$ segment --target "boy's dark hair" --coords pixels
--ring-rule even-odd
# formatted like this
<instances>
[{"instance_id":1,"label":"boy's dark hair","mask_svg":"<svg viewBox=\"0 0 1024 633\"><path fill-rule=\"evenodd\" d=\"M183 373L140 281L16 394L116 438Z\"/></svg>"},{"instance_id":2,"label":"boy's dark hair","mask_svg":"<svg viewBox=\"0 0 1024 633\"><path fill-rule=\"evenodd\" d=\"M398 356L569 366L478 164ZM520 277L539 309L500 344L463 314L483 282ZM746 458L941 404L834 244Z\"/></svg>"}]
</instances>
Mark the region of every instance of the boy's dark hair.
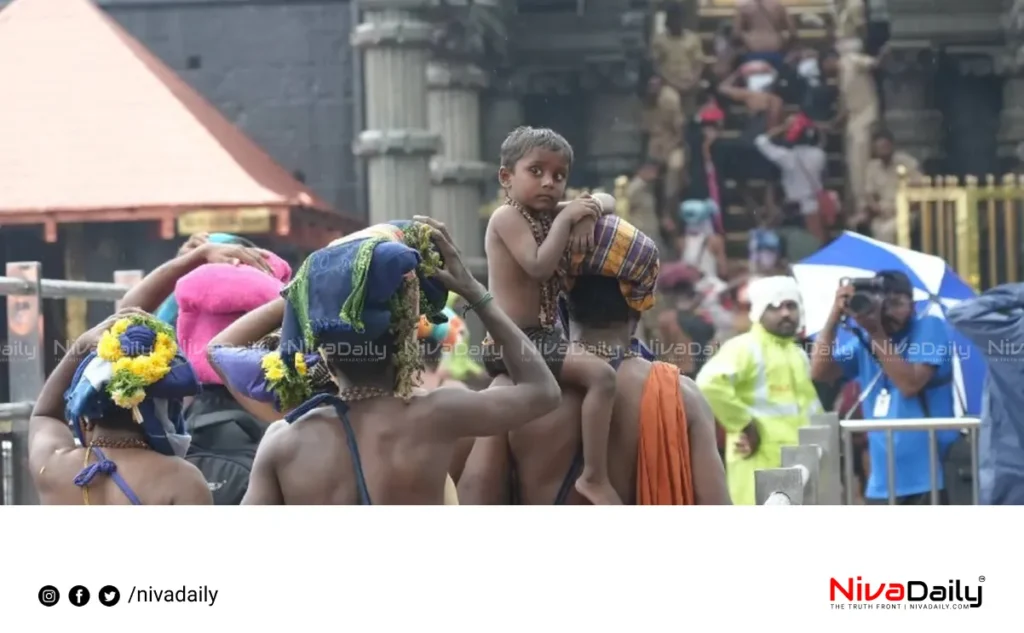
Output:
<instances>
[{"instance_id":1,"label":"boy's dark hair","mask_svg":"<svg viewBox=\"0 0 1024 633\"><path fill-rule=\"evenodd\" d=\"M883 128L875 131L872 135L872 142L875 142L879 140L886 140L891 143L894 143L895 141L894 137L891 131Z\"/></svg>"},{"instance_id":2,"label":"boy's dark hair","mask_svg":"<svg viewBox=\"0 0 1024 633\"><path fill-rule=\"evenodd\" d=\"M819 56L821 60L837 58L839 57L839 52L834 48L830 47L826 47L820 51Z\"/></svg>"},{"instance_id":3,"label":"boy's dark hair","mask_svg":"<svg viewBox=\"0 0 1024 633\"><path fill-rule=\"evenodd\" d=\"M585 275L576 278L572 289L567 295L567 305L570 317L579 324L592 327L606 327L625 324L638 314L628 306L620 288L619 282L616 278L594 275Z\"/></svg>"},{"instance_id":4,"label":"boy's dark hair","mask_svg":"<svg viewBox=\"0 0 1024 633\"><path fill-rule=\"evenodd\" d=\"M502 144L500 150L500 158L501 166L510 169L514 169L516 163L532 150L539 148L561 153L565 156L569 167L571 167L574 159L574 153L570 144L563 136L548 128L535 128L527 126L521 126L511 131Z\"/></svg>"}]
</instances>

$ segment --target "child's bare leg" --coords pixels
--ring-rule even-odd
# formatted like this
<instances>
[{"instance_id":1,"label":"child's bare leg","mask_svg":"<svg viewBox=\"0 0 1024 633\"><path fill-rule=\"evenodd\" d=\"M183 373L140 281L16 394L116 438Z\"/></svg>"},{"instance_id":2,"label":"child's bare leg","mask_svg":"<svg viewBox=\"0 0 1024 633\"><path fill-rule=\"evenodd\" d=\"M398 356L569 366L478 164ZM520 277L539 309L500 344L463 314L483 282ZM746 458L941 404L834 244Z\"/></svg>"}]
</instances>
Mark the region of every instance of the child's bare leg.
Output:
<instances>
[{"instance_id":1,"label":"child's bare leg","mask_svg":"<svg viewBox=\"0 0 1024 633\"><path fill-rule=\"evenodd\" d=\"M586 392L582 404L582 436L584 463L583 472L575 483L577 491L595 505L621 505L622 501L610 481L607 468L609 436L616 393L616 375L614 369L598 356L584 352L580 347L574 347L564 360L560 378L563 383L583 388Z\"/></svg>"}]
</instances>

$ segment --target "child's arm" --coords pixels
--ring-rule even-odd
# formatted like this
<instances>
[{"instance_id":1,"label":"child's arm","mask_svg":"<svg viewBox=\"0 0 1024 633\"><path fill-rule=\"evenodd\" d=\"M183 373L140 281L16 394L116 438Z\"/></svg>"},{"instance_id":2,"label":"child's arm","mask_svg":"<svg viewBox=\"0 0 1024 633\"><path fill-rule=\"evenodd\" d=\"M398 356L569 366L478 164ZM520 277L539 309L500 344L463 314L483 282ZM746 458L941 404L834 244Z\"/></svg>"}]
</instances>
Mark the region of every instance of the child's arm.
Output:
<instances>
[{"instance_id":1,"label":"child's arm","mask_svg":"<svg viewBox=\"0 0 1024 633\"><path fill-rule=\"evenodd\" d=\"M596 206L587 199L579 199L555 217L550 231L542 244L538 245L528 226L513 208L505 206L497 211L492 219L496 233L517 263L533 280L544 281L550 278L557 268L568 245L573 224L578 220L596 213Z\"/></svg>"},{"instance_id":2,"label":"child's arm","mask_svg":"<svg viewBox=\"0 0 1024 633\"><path fill-rule=\"evenodd\" d=\"M591 194L585 194L600 205L600 215L609 215L615 213L617 204L616 200L612 195L601 192ZM556 214L561 212L574 202L574 200L560 202L556 206Z\"/></svg>"}]
</instances>

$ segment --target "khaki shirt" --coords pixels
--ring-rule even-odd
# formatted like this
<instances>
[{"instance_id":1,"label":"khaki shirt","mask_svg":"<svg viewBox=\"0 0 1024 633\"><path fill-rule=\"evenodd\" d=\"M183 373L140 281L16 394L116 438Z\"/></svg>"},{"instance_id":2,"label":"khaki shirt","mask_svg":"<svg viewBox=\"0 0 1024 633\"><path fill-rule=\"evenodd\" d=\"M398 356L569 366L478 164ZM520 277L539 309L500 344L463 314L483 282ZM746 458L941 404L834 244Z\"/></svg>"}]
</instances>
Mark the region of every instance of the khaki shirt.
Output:
<instances>
[{"instance_id":1,"label":"khaki shirt","mask_svg":"<svg viewBox=\"0 0 1024 633\"><path fill-rule=\"evenodd\" d=\"M861 37L862 30L866 24L866 13L864 0L845 0L845 5L839 15L837 21L837 37L841 39L846 38L857 38Z\"/></svg>"},{"instance_id":2,"label":"khaki shirt","mask_svg":"<svg viewBox=\"0 0 1024 633\"><path fill-rule=\"evenodd\" d=\"M876 66L876 59L863 53L841 53L839 60L839 92L845 112L852 117L867 111L878 112L879 102L873 71Z\"/></svg>"},{"instance_id":3,"label":"khaki shirt","mask_svg":"<svg viewBox=\"0 0 1024 633\"><path fill-rule=\"evenodd\" d=\"M665 164L674 150L681 147L685 117L682 110L679 96L675 89L664 85L654 105L646 105L644 113L644 128L649 136L647 152L650 159Z\"/></svg>"},{"instance_id":4,"label":"khaki shirt","mask_svg":"<svg viewBox=\"0 0 1024 633\"><path fill-rule=\"evenodd\" d=\"M879 159L872 159L868 164L865 176L865 191L868 201L877 202L881 211L880 218L890 218L895 216L896 208L896 198L899 187L898 167L902 166L906 168L908 180L918 180L921 176L920 165L916 159L904 152L896 151L888 167Z\"/></svg>"},{"instance_id":5,"label":"khaki shirt","mask_svg":"<svg viewBox=\"0 0 1024 633\"><path fill-rule=\"evenodd\" d=\"M684 30L680 38L664 32L656 35L652 42L652 50L655 72L659 75L670 85L682 93L693 92L698 88L704 68L704 56L702 43L700 37L690 30Z\"/></svg>"}]
</instances>

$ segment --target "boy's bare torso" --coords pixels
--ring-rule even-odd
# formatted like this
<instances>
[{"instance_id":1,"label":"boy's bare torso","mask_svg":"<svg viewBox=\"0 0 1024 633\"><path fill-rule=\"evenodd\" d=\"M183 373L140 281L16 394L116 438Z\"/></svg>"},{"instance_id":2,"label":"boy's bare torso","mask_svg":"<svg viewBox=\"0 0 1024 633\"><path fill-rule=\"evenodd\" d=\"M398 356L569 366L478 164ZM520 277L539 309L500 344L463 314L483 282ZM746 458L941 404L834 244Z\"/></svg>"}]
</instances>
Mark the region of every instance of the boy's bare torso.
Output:
<instances>
[{"instance_id":1,"label":"boy's bare torso","mask_svg":"<svg viewBox=\"0 0 1024 633\"><path fill-rule=\"evenodd\" d=\"M504 204L494 214L488 225L485 236L485 246L488 262L488 288L493 296L496 304L521 328L541 325L539 318L541 310L541 285L528 275L514 258L495 228L495 221L505 221L518 227L528 234L531 230L529 224L517 209Z\"/></svg>"},{"instance_id":2,"label":"boy's bare torso","mask_svg":"<svg viewBox=\"0 0 1024 633\"><path fill-rule=\"evenodd\" d=\"M741 16L744 28L741 37L748 50L752 52L773 52L780 51L784 45L783 33L786 31L787 21L786 9L776 0L746 0L737 9Z\"/></svg>"},{"instance_id":3,"label":"boy's bare torso","mask_svg":"<svg viewBox=\"0 0 1024 633\"><path fill-rule=\"evenodd\" d=\"M509 435L511 450L516 461L520 503L526 505L550 505L555 499L581 442L583 392L566 389L560 406L552 413L536 420ZM616 384L617 391L609 440L608 469L610 480L624 504L634 504L636 499L636 477L640 405L644 387L652 366L650 362L639 358L631 358L623 361L617 373ZM570 485L571 491L566 500L566 504L584 504L584 499Z\"/></svg>"},{"instance_id":4,"label":"boy's bare torso","mask_svg":"<svg viewBox=\"0 0 1024 633\"><path fill-rule=\"evenodd\" d=\"M455 449L456 441L440 441L427 432L428 425L419 416L417 396L407 404L396 398L350 402L347 415L353 430L371 503L395 505L443 504L445 482ZM360 503L355 467L344 427L334 409L328 406L311 411L291 425L280 421L273 434L279 449L276 474L285 503L292 505L352 505Z\"/></svg>"},{"instance_id":5,"label":"boy's bare torso","mask_svg":"<svg viewBox=\"0 0 1024 633\"><path fill-rule=\"evenodd\" d=\"M103 455L116 464L117 472L137 496L143 505L173 505L178 500L178 490L187 489L198 481L205 483L203 476L197 468L184 460L151 451L131 449L102 448ZM73 484L74 479L86 466L86 448L77 448L55 455L36 478L45 485L40 486L40 502L46 505L84 505L83 489ZM132 505L130 500L109 475L97 474L88 487L89 505ZM94 450L88 464L97 463L98 457Z\"/></svg>"}]
</instances>

